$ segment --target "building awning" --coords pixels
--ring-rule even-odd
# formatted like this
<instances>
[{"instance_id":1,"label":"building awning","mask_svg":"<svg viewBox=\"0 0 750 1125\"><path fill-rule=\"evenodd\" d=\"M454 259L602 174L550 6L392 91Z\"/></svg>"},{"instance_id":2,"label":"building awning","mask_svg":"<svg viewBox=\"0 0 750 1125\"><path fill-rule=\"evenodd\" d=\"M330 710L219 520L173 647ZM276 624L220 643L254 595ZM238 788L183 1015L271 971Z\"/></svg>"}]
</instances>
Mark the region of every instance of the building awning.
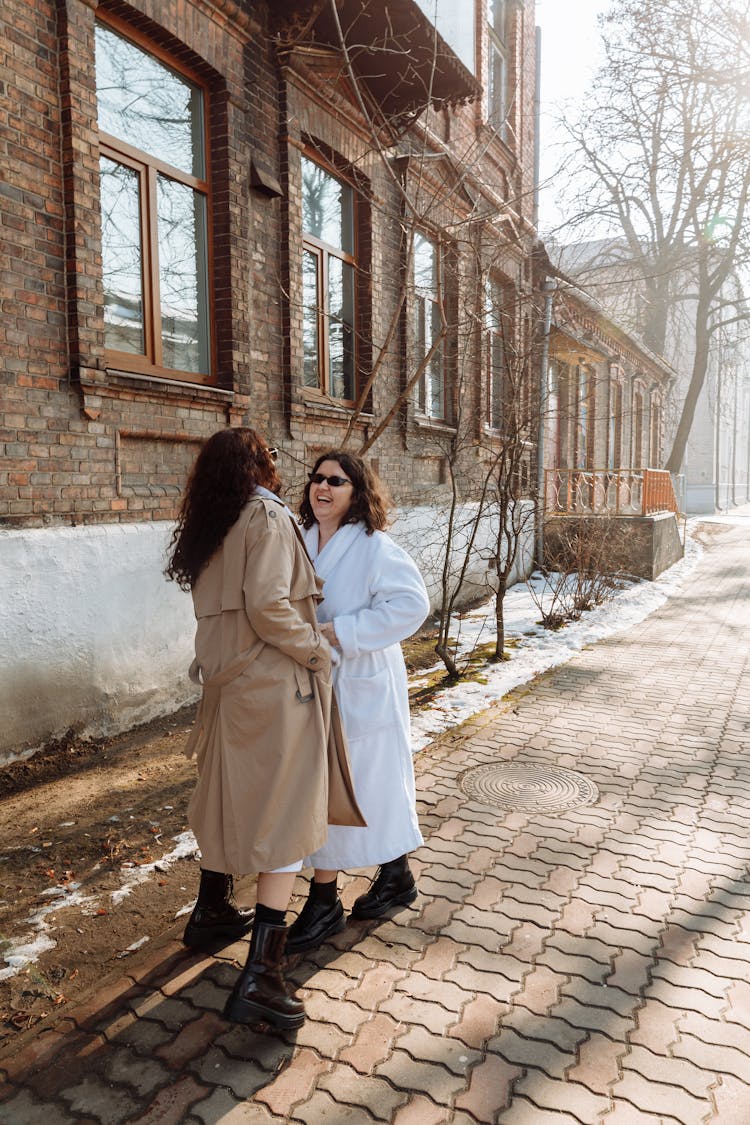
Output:
<instances>
[{"instance_id":1,"label":"building awning","mask_svg":"<svg viewBox=\"0 0 750 1125\"><path fill-rule=\"evenodd\" d=\"M442 38L414 0L378 0L369 4L358 0L336 0L337 17L355 74L385 116L417 112L429 105L438 108L472 100L482 92L479 82ZM286 39L290 47L315 44L338 49L341 44L339 29L329 0L274 0L273 11L282 46Z\"/></svg>"}]
</instances>

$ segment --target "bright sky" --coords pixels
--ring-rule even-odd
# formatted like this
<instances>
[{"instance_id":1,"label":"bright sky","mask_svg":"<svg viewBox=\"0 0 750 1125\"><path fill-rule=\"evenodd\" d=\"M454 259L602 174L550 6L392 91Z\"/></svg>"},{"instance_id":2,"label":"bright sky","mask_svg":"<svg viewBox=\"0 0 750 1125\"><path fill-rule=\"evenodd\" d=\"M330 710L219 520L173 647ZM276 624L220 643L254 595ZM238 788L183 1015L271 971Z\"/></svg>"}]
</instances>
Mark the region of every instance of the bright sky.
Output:
<instances>
[{"instance_id":1,"label":"bright sky","mask_svg":"<svg viewBox=\"0 0 750 1125\"><path fill-rule=\"evenodd\" d=\"M584 96L593 73L602 60L601 42L596 21L597 14L608 7L607 0L575 0L574 5L557 0L536 0L536 23L541 29L541 107L540 140L540 227L542 231L558 225L561 220L554 206L555 186L544 186L554 173L558 158L555 146L554 115L567 105L580 102Z\"/></svg>"}]
</instances>

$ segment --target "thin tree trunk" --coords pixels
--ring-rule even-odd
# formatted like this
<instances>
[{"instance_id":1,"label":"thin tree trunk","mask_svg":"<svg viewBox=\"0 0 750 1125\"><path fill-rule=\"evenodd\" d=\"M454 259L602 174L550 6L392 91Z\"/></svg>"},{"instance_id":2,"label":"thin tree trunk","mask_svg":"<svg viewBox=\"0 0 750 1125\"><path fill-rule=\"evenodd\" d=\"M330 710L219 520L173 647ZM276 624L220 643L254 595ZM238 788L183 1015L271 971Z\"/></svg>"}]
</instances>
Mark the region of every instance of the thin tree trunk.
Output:
<instances>
[{"instance_id":1,"label":"thin tree trunk","mask_svg":"<svg viewBox=\"0 0 750 1125\"><path fill-rule=\"evenodd\" d=\"M696 315L696 346L690 382L683 404L682 411L670 454L664 467L672 473L679 473L683 463L687 443L693 422L696 408L704 384L708 366L709 348L709 334L707 330L707 304L700 302Z\"/></svg>"}]
</instances>

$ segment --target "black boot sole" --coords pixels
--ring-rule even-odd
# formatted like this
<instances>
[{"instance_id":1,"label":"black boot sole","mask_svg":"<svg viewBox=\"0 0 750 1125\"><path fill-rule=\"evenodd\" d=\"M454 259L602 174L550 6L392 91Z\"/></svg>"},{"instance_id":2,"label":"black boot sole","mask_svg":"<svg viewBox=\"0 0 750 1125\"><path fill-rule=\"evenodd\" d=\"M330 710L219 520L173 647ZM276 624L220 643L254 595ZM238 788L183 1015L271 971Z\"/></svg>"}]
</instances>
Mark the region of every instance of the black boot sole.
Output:
<instances>
[{"instance_id":1,"label":"black boot sole","mask_svg":"<svg viewBox=\"0 0 750 1125\"><path fill-rule=\"evenodd\" d=\"M293 940L287 939L286 952L287 956L298 954L316 948L330 937L343 931L346 927L346 917L340 917L329 927L321 934L309 939L295 943Z\"/></svg>"},{"instance_id":2,"label":"black boot sole","mask_svg":"<svg viewBox=\"0 0 750 1125\"><path fill-rule=\"evenodd\" d=\"M239 940L246 936L252 928L254 918L250 918L244 926L231 926L199 927L191 928L189 924L185 930L182 938L183 944L189 948L196 949L212 948L226 945Z\"/></svg>"},{"instance_id":3,"label":"black boot sole","mask_svg":"<svg viewBox=\"0 0 750 1125\"><path fill-rule=\"evenodd\" d=\"M408 890L394 896L386 902L376 907L357 909L356 902L349 916L355 920L366 920L381 917L396 906L408 905L415 901L418 895L418 888L414 886Z\"/></svg>"},{"instance_id":4,"label":"black boot sole","mask_svg":"<svg viewBox=\"0 0 750 1125\"><path fill-rule=\"evenodd\" d=\"M224 1018L231 1022L243 1024L266 1024L281 1030L293 1030L302 1026L305 1021L305 1013L285 1015L272 1009L267 1008L260 1004L230 995L224 1009Z\"/></svg>"}]
</instances>

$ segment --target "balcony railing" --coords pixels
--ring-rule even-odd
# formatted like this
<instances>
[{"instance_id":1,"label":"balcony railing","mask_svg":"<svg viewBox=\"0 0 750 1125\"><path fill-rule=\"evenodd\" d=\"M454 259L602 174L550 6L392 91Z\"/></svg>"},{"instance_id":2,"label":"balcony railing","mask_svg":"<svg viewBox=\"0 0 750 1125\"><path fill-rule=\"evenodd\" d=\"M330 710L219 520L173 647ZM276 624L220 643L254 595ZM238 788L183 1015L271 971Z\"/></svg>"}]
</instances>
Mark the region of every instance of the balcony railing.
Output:
<instances>
[{"instance_id":1,"label":"balcony railing","mask_svg":"<svg viewBox=\"0 0 750 1125\"><path fill-rule=\"evenodd\" d=\"M679 513L670 473L665 470L621 468L602 470L545 469L545 514L552 515L642 515L664 512Z\"/></svg>"}]
</instances>

